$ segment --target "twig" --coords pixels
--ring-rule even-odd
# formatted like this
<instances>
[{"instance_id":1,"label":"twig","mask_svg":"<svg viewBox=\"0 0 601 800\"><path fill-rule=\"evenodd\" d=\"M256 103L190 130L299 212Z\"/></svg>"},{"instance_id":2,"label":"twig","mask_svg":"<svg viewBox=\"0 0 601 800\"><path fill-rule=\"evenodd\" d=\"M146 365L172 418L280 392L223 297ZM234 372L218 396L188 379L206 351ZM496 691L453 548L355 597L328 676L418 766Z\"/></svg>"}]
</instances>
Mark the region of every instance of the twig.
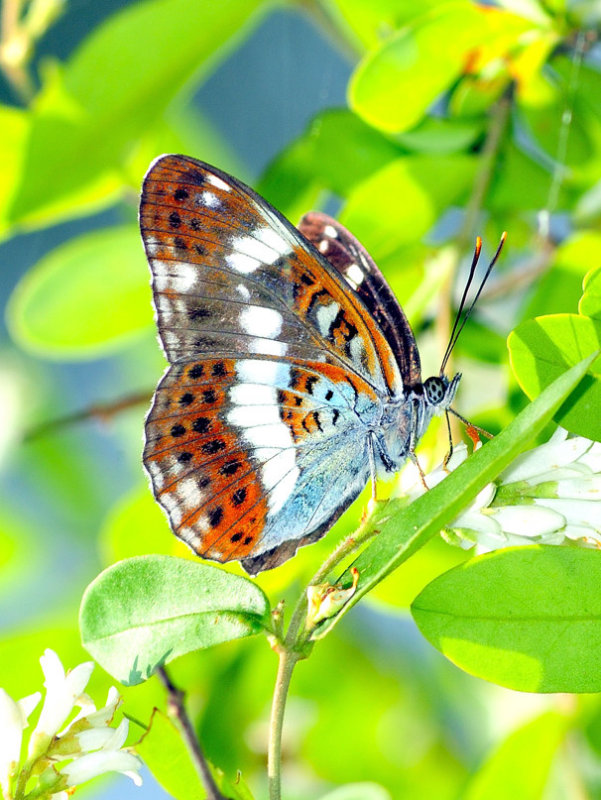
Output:
<instances>
[{"instance_id":1,"label":"twig","mask_svg":"<svg viewBox=\"0 0 601 800\"><path fill-rule=\"evenodd\" d=\"M168 710L171 716L175 718L179 724L189 751L194 761L203 784L207 793L207 800L228 800L218 789L207 761L203 753L199 742L184 706L184 693L174 685L164 667L159 667L156 673L168 693Z\"/></svg>"},{"instance_id":2,"label":"twig","mask_svg":"<svg viewBox=\"0 0 601 800\"><path fill-rule=\"evenodd\" d=\"M110 402L96 404L63 417L41 423L25 433L24 441L28 442L59 429L94 417L104 422L120 412L136 405L149 402L152 397L152 391L145 391L132 394Z\"/></svg>"}]
</instances>

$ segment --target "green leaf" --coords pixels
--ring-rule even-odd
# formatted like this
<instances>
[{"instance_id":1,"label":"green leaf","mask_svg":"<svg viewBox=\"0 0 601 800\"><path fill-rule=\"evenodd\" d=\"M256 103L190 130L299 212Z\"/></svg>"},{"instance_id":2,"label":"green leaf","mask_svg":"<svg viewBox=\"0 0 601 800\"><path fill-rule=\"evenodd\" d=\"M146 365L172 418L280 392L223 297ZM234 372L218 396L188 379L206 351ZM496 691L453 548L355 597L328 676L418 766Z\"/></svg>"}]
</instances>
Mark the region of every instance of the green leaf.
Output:
<instances>
[{"instance_id":1,"label":"green leaf","mask_svg":"<svg viewBox=\"0 0 601 800\"><path fill-rule=\"evenodd\" d=\"M395 0L371 0L367 2L363 0L332 0L328 5L337 17L340 25L348 28L349 36L356 39L357 47L361 49L365 47L372 48L378 46L384 38L405 25L414 18L419 16L441 4L441 0L422 0L418 3Z\"/></svg>"},{"instance_id":2,"label":"green leaf","mask_svg":"<svg viewBox=\"0 0 601 800\"><path fill-rule=\"evenodd\" d=\"M463 800L505 800L509 797L514 797L520 800L539 800L544 796L550 770L558 749L564 739L568 722L567 717L552 710L530 721L510 734L483 765L468 785L463 796Z\"/></svg>"},{"instance_id":3,"label":"green leaf","mask_svg":"<svg viewBox=\"0 0 601 800\"><path fill-rule=\"evenodd\" d=\"M356 235L378 262L401 247L419 240L434 225L441 211L449 205L460 201L471 185L477 162L470 156L457 154L446 156L411 155L394 160L372 175L353 190L340 216L341 221Z\"/></svg>"},{"instance_id":4,"label":"green leaf","mask_svg":"<svg viewBox=\"0 0 601 800\"><path fill-rule=\"evenodd\" d=\"M601 322L601 267L596 267L588 272L585 277L583 285L584 291L578 307L579 313L590 317ZM598 254L601 248L601 236L598 235L594 237L596 241L596 254Z\"/></svg>"},{"instance_id":5,"label":"green leaf","mask_svg":"<svg viewBox=\"0 0 601 800\"><path fill-rule=\"evenodd\" d=\"M129 6L112 16L86 39L59 73L53 73L35 104L23 171L10 213L10 221L44 224L57 217L83 213L82 202L97 207L100 202L108 202L124 181L119 171L135 144L164 112L169 103L188 81L202 77L215 67L217 53L224 54L224 44L238 35L262 0L222 0L218 3L191 3L187 0L147 0Z\"/></svg>"},{"instance_id":6,"label":"green leaf","mask_svg":"<svg viewBox=\"0 0 601 800\"><path fill-rule=\"evenodd\" d=\"M206 793L198 772L180 732L169 718L156 708L152 715L148 731L135 746L135 750L142 759L157 781L167 793L177 800L193 800L206 797Z\"/></svg>"},{"instance_id":7,"label":"green leaf","mask_svg":"<svg viewBox=\"0 0 601 800\"><path fill-rule=\"evenodd\" d=\"M371 524L378 533L353 563L360 575L356 592L334 620L326 621L319 630L319 638L328 633L336 622L376 585L420 548L454 518L478 493L481 489L501 472L549 422L556 410L581 381L594 357L591 356L563 374L509 424L507 428L476 452L440 483L408 506L402 501L393 501L383 505L374 515ZM345 586L352 582L352 576L348 568L338 581Z\"/></svg>"},{"instance_id":8,"label":"green leaf","mask_svg":"<svg viewBox=\"0 0 601 800\"><path fill-rule=\"evenodd\" d=\"M80 627L84 646L107 671L124 684L131 685L144 681L159 667L185 653L255 634L269 625L269 605L265 594L251 581L216 567L167 556L142 556L120 562L104 571L88 586L83 597L80 612Z\"/></svg>"},{"instance_id":9,"label":"green leaf","mask_svg":"<svg viewBox=\"0 0 601 800\"><path fill-rule=\"evenodd\" d=\"M575 312L582 292L582 277L589 267L594 264L599 252L601 252L601 234L593 231L581 231L574 234L562 242L555 250L550 267L535 283L534 291L522 315L525 320L542 314ZM591 316L595 315L580 305L580 313Z\"/></svg>"},{"instance_id":10,"label":"green leaf","mask_svg":"<svg viewBox=\"0 0 601 800\"><path fill-rule=\"evenodd\" d=\"M23 347L41 357L61 359L85 359L112 353L122 348L146 331L152 330L153 323L148 273L137 229L129 226L88 233L68 241L45 256L25 276L15 290L8 309L8 322L13 338Z\"/></svg>"},{"instance_id":11,"label":"green leaf","mask_svg":"<svg viewBox=\"0 0 601 800\"><path fill-rule=\"evenodd\" d=\"M497 10L484 10L467 1L457 0L439 5L385 41L381 47L362 61L354 74L350 84L349 95L351 107L369 123L388 133L398 133L409 130L423 118L432 104L468 69L476 54L483 63L502 56L516 44L520 35L530 27L526 21ZM441 47L441 42L453 42L453 47Z\"/></svg>"},{"instance_id":12,"label":"green leaf","mask_svg":"<svg viewBox=\"0 0 601 800\"><path fill-rule=\"evenodd\" d=\"M601 656L601 553L591 549L550 546L534 546L501 550L481 556L444 574L427 586L412 604L413 617L424 636L449 659L471 674L516 690L534 692L596 692L601 690L601 676L598 666Z\"/></svg>"},{"instance_id":13,"label":"green leaf","mask_svg":"<svg viewBox=\"0 0 601 800\"><path fill-rule=\"evenodd\" d=\"M9 226L7 218L7 211L10 205L15 188L19 183L24 158L27 133L30 120L30 115L24 110L8 106L0 105L0 129L2 133L0 140L0 161L3 165L0 186L0 237Z\"/></svg>"},{"instance_id":14,"label":"green leaf","mask_svg":"<svg viewBox=\"0 0 601 800\"><path fill-rule=\"evenodd\" d=\"M601 346L601 323L590 318L573 314L560 314L539 317L519 325L508 337L508 344L511 366L522 389L531 399L535 397L569 367L580 362L584 355L598 350ZM555 421L571 432L601 441L601 418L598 411L601 406L601 358L597 358L590 366L587 374L576 390L554 415Z\"/></svg>"},{"instance_id":15,"label":"green leaf","mask_svg":"<svg viewBox=\"0 0 601 800\"><path fill-rule=\"evenodd\" d=\"M340 787L331 792L321 797L320 800L391 800L391 796L388 791L378 784L365 782L366 783L355 783Z\"/></svg>"},{"instance_id":16,"label":"green leaf","mask_svg":"<svg viewBox=\"0 0 601 800\"><path fill-rule=\"evenodd\" d=\"M391 161L399 157L401 149L380 133L347 109L332 109L317 115L300 137L285 149L268 167L258 187L258 191L293 219L298 218L318 200L318 193L325 188L343 197L347 196L354 187Z\"/></svg>"},{"instance_id":17,"label":"green leaf","mask_svg":"<svg viewBox=\"0 0 601 800\"><path fill-rule=\"evenodd\" d=\"M206 797L206 791L196 766L178 728L165 714L156 709L152 715L149 729L135 746L135 750L142 759L160 785L176 800L195 800ZM222 772L211 765L214 778L219 789L230 800L252 800L252 795L246 784L240 775L233 781L226 778Z\"/></svg>"}]
</instances>

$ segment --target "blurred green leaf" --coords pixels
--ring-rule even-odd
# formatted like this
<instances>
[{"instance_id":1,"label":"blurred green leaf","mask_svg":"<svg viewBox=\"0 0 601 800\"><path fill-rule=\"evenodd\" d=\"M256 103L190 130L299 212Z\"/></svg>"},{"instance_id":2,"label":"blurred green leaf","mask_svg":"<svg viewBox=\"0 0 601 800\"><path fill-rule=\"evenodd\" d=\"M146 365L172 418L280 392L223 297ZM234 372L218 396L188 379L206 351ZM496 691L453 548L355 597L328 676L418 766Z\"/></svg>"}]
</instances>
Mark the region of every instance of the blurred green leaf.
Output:
<instances>
[{"instance_id":1,"label":"blurred green leaf","mask_svg":"<svg viewBox=\"0 0 601 800\"><path fill-rule=\"evenodd\" d=\"M601 267L596 267L588 272L585 276L583 285L584 291L578 307L579 313L590 317L601 322ZM590 234L594 237L594 260L597 260L601 251L601 235ZM592 247L591 250L587 255L591 257L588 263L593 259Z\"/></svg>"},{"instance_id":2,"label":"blurred green leaf","mask_svg":"<svg viewBox=\"0 0 601 800\"><path fill-rule=\"evenodd\" d=\"M0 137L0 161L3 165L0 186L0 238L9 226L7 211L20 175L24 158L25 143L31 116L24 110L3 105L0 105L0 129L3 133Z\"/></svg>"},{"instance_id":3,"label":"blurred green leaf","mask_svg":"<svg viewBox=\"0 0 601 800\"><path fill-rule=\"evenodd\" d=\"M539 800L543 796L553 761L565 736L568 721L565 716L553 711L549 711L522 726L510 734L482 766L467 786L463 800L506 800L509 796L521 800Z\"/></svg>"},{"instance_id":4,"label":"blurred green leaf","mask_svg":"<svg viewBox=\"0 0 601 800\"><path fill-rule=\"evenodd\" d=\"M539 317L525 322L512 331L507 341L512 369L522 389L530 399L536 397L570 366L580 362L584 355L593 353L601 349L601 323L588 317L571 314L558 314ZM554 416L555 421L571 432L593 439L601 440L601 418L598 411L601 406L601 356L593 361L582 381Z\"/></svg>"},{"instance_id":5,"label":"blurred green leaf","mask_svg":"<svg viewBox=\"0 0 601 800\"><path fill-rule=\"evenodd\" d=\"M119 500L111 510L102 527L100 542L105 564L111 564L120 560L146 554L161 554L195 558L191 550L179 539L172 534L164 514L156 502L149 487L145 486L134 490Z\"/></svg>"},{"instance_id":6,"label":"blurred green leaf","mask_svg":"<svg viewBox=\"0 0 601 800\"><path fill-rule=\"evenodd\" d=\"M153 323L148 273L137 229L132 226L92 232L70 240L45 256L25 276L15 290L8 309L8 321L13 338L26 349L46 358L81 360L112 353L128 344L143 332L152 330Z\"/></svg>"},{"instance_id":7,"label":"blurred green leaf","mask_svg":"<svg viewBox=\"0 0 601 800\"><path fill-rule=\"evenodd\" d=\"M349 95L351 107L368 122L386 132L395 133L409 130L422 119L432 104L468 69L476 57L483 65L517 46L519 38L531 25L518 17L493 8L483 9L465 0L456 0L438 5L390 38L378 49L361 62L351 80ZM441 48L442 41L454 43L452 47Z\"/></svg>"},{"instance_id":8,"label":"blurred green leaf","mask_svg":"<svg viewBox=\"0 0 601 800\"><path fill-rule=\"evenodd\" d=\"M493 180L487 201L487 205L498 213L504 215L517 210L539 210L548 206L552 177L551 172L511 142L507 140L497 161ZM562 210L569 206L574 195L571 189L564 182L559 192L557 208Z\"/></svg>"},{"instance_id":9,"label":"blurred green leaf","mask_svg":"<svg viewBox=\"0 0 601 800\"><path fill-rule=\"evenodd\" d=\"M220 4L204 3L190 4L189 0L148 0L128 6L108 19L88 37L60 71L52 74L34 105L31 130L27 144L24 164L9 215L11 223L46 224L55 218L85 213L81 205L106 203L123 184L119 172L133 145L163 113L169 103L189 80L202 78L216 65L217 52L223 57L225 44L240 33L262 0L221 0Z\"/></svg>"},{"instance_id":10,"label":"blurred green leaf","mask_svg":"<svg viewBox=\"0 0 601 800\"><path fill-rule=\"evenodd\" d=\"M155 710L152 715L149 730L135 746L135 750L142 758L160 785L176 800L195 800L206 797L206 791L200 778L198 770L182 737L181 733L172 721L162 712ZM240 775L234 782L226 778L220 770L213 768L213 772L217 786L230 800L252 800L252 795Z\"/></svg>"},{"instance_id":11,"label":"blurred green leaf","mask_svg":"<svg viewBox=\"0 0 601 800\"><path fill-rule=\"evenodd\" d=\"M409 150L416 152L438 154L448 154L467 150L485 133L485 125L484 120L461 120L426 117L413 129L395 137L398 142Z\"/></svg>"},{"instance_id":12,"label":"blurred green leaf","mask_svg":"<svg viewBox=\"0 0 601 800\"><path fill-rule=\"evenodd\" d=\"M80 611L80 627L84 646L106 670L124 684L131 685L147 680L155 669L188 652L257 633L270 624L268 600L262 591L251 581L218 568L177 558L157 555L136 557L119 563L103 571L85 590Z\"/></svg>"},{"instance_id":13,"label":"blurred green leaf","mask_svg":"<svg viewBox=\"0 0 601 800\"><path fill-rule=\"evenodd\" d=\"M508 548L481 556L442 575L426 587L412 605L413 617L424 636L458 666L474 675L519 691L540 692L596 692L601 690L601 676L597 667L601 654L601 600L598 589L601 578L601 553L591 549L550 546Z\"/></svg>"},{"instance_id":14,"label":"blurred green leaf","mask_svg":"<svg viewBox=\"0 0 601 800\"><path fill-rule=\"evenodd\" d=\"M347 33L354 41L358 49L375 47L397 30L404 26L413 19L442 4L445 0L420 0L419 4L410 0L345 0L330 0L329 5L338 23L347 29Z\"/></svg>"},{"instance_id":15,"label":"blurred green leaf","mask_svg":"<svg viewBox=\"0 0 601 800\"><path fill-rule=\"evenodd\" d=\"M545 314L574 312L578 307L578 303L582 293L582 277L597 261L601 252L601 234L593 231L583 231L575 233L562 242L555 250L549 267L541 277L536 280L533 292L522 315L523 320ZM587 314L587 310L581 310L581 314Z\"/></svg>"},{"instance_id":16,"label":"blurred green leaf","mask_svg":"<svg viewBox=\"0 0 601 800\"><path fill-rule=\"evenodd\" d=\"M149 729L135 746L135 750L140 756L159 784L176 800L196 800L196 798L206 797L206 793L194 762L180 732L167 716L155 709L152 716Z\"/></svg>"},{"instance_id":17,"label":"blurred green leaf","mask_svg":"<svg viewBox=\"0 0 601 800\"><path fill-rule=\"evenodd\" d=\"M319 192L325 188L344 198L358 184L400 155L400 148L353 113L345 109L332 109L317 115L300 137L279 154L266 171L258 187L258 191L277 207L293 219L297 219L315 203Z\"/></svg>"},{"instance_id":18,"label":"blurred green leaf","mask_svg":"<svg viewBox=\"0 0 601 800\"><path fill-rule=\"evenodd\" d=\"M476 167L476 160L470 156L457 154L445 156L427 156L423 155L407 156L391 162L360 184L351 192L340 216L341 222L355 234L378 262L402 246L418 241L432 228L443 208L462 199L472 183Z\"/></svg>"},{"instance_id":19,"label":"blurred green leaf","mask_svg":"<svg viewBox=\"0 0 601 800\"><path fill-rule=\"evenodd\" d=\"M371 521L378 534L365 548L352 564L360 574L356 592L335 618L326 622L319 630L319 638L325 636L340 619L368 592L442 529L475 497L480 490L503 470L545 426L561 403L574 389L582 379L592 359L589 357L562 375L512 421L508 427L471 456L441 482L409 505L402 501L392 501L377 509ZM348 568L338 581L348 586L353 580Z\"/></svg>"},{"instance_id":20,"label":"blurred green leaf","mask_svg":"<svg viewBox=\"0 0 601 800\"><path fill-rule=\"evenodd\" d=\"M357 783L347 785L339 788L321 797L320 800L391 800L391 796L387 790L377 784L371 783Z\"/></svg>"}]
</instances>

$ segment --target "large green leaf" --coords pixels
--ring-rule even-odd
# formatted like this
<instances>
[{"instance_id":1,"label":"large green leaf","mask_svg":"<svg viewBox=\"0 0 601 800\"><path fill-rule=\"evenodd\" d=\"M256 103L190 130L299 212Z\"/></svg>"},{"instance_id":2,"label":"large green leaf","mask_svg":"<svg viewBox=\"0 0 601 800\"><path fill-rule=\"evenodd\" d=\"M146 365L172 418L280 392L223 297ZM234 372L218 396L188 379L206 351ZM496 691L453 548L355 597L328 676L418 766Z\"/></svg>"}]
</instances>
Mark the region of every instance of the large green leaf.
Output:
<instances>
[{"instance_id":1,"label":"large green leaf","mask_svg":"<svg viewBox=\"0 0 601 800\"><path fill-rule=\"evenodd\" d=\"M502 550L479 557L444 574L428 585L414 601L411 612L423 635L451 660L470 673L516 690L535 692L601 692L601 674L598 667L601 657L601 553L595 550L552 546L534 546Z\"/></svg>"},{"instance_id":2,"label":"large green leaf","mask_svg":"<svg viewBox=\"0 0 601 800\"><path fill-rule=\"evenodd\" d=\"M476 452L440 483L407 506L403 501L389 502L376 511L369 525L378 533L353 563L359 574L358 586L354 594L336 617L324 623L317 634L322 636L369 591L442 529L477 495L480 490L503 470L547 424L557 409L581 381L594 356L591 356L563 374L509 424L507 428ZM351 584L352 576L348 568L339 580L340 584Z\"/></svg>"},{"instance_id":3,"label":"large green leaf","mask_svg":"<svg viewBox=\"0 0 601 800\"><path fill-rule=\"evenodd\" d=\"M601 346L601 322L575 314L557 314L535 318L520 325L507 337L512 368L524 392L531 398L535 397L569 367L579 362L585 354L599 350ZM601 440L601 417L598 412L601 407L601 358L597 358L590 366L587 374L576 390L555 414L554 419L569 431L593 439Z\"/></svg>"},{"instance_id":4,"label":"large green leaf","mask_svg":"<svg viewBox=\"0 0 601 800\"><path fill-rule=\"evenodd\" d=\"M148 272L137 228L128 226L85 234L61 245L42 258L25 276L15 290L8 309L8 321L12 335L21 346L41 356L60 359L84 359L111 353L129 343L143 332L152 329L153 322Z\"/></svg>"},{"instance_id":5,"label":"large green leaf","mask_svg":"<svg viewBox=\"0 0 601 800\"><path fill-rule=\"evenodd\" d=\"M104 571L88 586L83 597L80 612L80 626L83 645L107 671L124 684L130 685L144 681L159 667L185 653L256 633L269 625L269 605L265 594L251 581L216 567L167 556L141 556L120 562Z\"/></svg>"},{"instance_id":6,"label":"large green leaf","mask_svg":"<svg viewBox=\"0 0 601 800\"><path fill-rule=\"evenodd\" d=\"M43 224L53 217L81 213L81 204L108 200L123 182L119 172L133 145L162 114L171 100L192 77L199 78L215 66L217 54L223 55L225 44L239 33L262 0L222 0L218 3L191 3L187 0L146 0L131 5L111 17L87 38L60 72L53 73L35 104L23 170L9 215L11 221Z\"/></svg>"}]
</instances>

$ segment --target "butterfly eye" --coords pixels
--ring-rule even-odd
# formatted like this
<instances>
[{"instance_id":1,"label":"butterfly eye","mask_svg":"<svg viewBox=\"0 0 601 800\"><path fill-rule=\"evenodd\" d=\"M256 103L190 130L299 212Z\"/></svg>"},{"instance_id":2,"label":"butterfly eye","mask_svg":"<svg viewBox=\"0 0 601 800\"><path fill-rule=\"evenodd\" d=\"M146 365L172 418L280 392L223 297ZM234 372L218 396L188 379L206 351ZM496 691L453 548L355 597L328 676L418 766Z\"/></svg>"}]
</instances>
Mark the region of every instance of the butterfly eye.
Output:
<instances>
[{"instance_id":1,"label":"butterfly eye","mask_svg":"<svg viewBox=\"0 0 601 800\"><path fill-rule=\"evenodd\" d=\"M439 377L430 377L423 383L427 401L431 405L439 405L443 400L445 396L447 388L447 384Z\"/></svg>"}]
</instances>

